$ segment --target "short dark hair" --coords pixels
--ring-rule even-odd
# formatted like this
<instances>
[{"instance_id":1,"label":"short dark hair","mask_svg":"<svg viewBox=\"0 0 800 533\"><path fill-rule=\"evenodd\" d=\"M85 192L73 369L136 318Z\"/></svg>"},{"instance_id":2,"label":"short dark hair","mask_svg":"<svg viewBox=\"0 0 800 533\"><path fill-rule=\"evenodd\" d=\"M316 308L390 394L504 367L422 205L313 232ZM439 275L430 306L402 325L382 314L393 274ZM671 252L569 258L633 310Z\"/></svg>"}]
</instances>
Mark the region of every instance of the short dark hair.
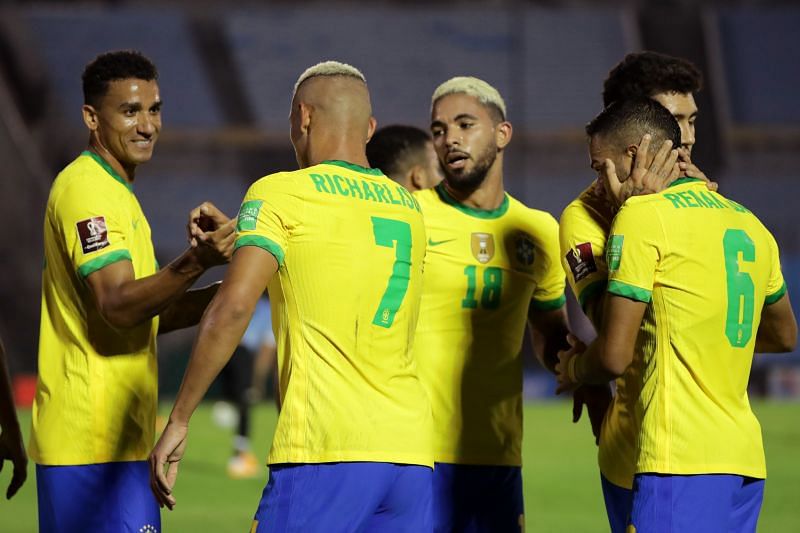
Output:
<instances>
[{"instance_id":1,"label":"short dark hair","mask_svg":"<svg viewBox=\"0 0 800 533\"><path fill-rule=\"evenodd\" d=\"M416 162L424 157L424 151L427 143L431 141L430 135L425 131L416 127L404 125L391 125L382 128L375 132L366 147L366 154L371 167L380 169L389 177L399 178L398 174L404 171L407 166Z\"/></svg>"},{"instance_id":2,"label":"short dark hair","mask_svg":"<svg viewBox=\"0 0 800 533\"><path fill-rule=\"evenodd\" d=\"M616 101L624 100L636 97L651 97L659 93L674 92L683 94L699 92L702 88L703 82L702 75L694 64L685 59L649 51L627 54L624 59L612 69L604 83L603 98L603 105L607 106Z\"/></svg>"},{"instance_id":3,"label":"short dark hair","mask_svg":"<svg viewBox=\"0 0 800 533\"><path fill-rule=\"evenodd\" d=\"M154 64L140 52L133 50L121 50L108 52L98 56L85 67L82 76L83 91L85 104L96 106L108 90L109 82L128 79L138 79L149 81L158 79L158 73Z\"/></svg>"},{"instance_id":4,"label":"short dark hair","mask_svg":"<svg viewBox=\"0 0 800 533\"><path fill-rule=\"evenodd\" d=\"M680 128L676 120L666 108L654 100L644 97L640 97L614 102L608 106L586 126L586 133L591 137L598 135L612 138L627 145L639 143L644 135L649 133L652 137L651 146L658 147L666 140L672 141L673 147L677 148L681 146L681 133Z\"/></svg>"}]
</instances>

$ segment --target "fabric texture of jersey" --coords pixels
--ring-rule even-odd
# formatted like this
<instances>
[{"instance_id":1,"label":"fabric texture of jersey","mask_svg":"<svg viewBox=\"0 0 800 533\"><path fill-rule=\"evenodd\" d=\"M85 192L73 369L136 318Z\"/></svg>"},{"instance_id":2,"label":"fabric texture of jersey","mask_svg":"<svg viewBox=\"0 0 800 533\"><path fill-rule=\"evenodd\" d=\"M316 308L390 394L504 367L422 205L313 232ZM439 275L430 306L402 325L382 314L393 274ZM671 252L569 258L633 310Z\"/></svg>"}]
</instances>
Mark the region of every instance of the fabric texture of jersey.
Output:
<instances>
[{"instance_id":1,"label":"fabric texture of jersey","mask_svg":"<svg viewBox=\"0 0 800 533\"><path fill-rule=\"evenodd\" d=\"M157 368L156 351L157 317L122 331L117 331L105 322L95 305L85 278L96 271L121 259L131 261L136 280L154 274L157 268L151 238L150 228L130 185L96 154L84 152L57 176L50 191L44 222L44 256L37 392L33 406L30 456L41 465L72 465L146 459L153 445L157 398Z\"/></svg>"},{"instance_id":2,"label":"fabric texture of jersey","mask_svg":"<svg viewBox=\"0 0 800 533\"><path fill-rule=\"evenodd\" d=\"M251 533L278 533L291 532L314 533L343 532L419 532L432 531L431 520L432 469L426 466L377 463L350 462L300 465L273 465L251 528Z\"/></svg>"},{"instance_id":3,"label":"fabric texture of jersey","mask_svg":"<svg viewBox=\"0 0 800 533\"><path fill-rule=\"evenodd\" d=\"M431 408L419 379L411 348L418 315L426 234L419 207L409 192L377 171L335 160L297 171L277 173L258 180L248 191L238 216L236 248L256 245L274 255L280 266L269 287L277 346L282 406L268 463L308 463L354 461L376 461L433 466L430 445Z\"/></svg>"},{"instance_id":4,"label":"fabric texture of jersey","mask_svg":"<svg viewBox=\"0 0 800 533\"><path fill-rule=\"evenodd\" d=\"M594 184L583 192L564 209L559 222L559 229L562 265L568 281L582 308L596 329L600 329L601 325L593 312L596 301L604 296L608 280L608 270L605 259L605 248L614 215L612 210L604 198L596 193ZM599 469L607 481L625 489L631 489L635 471L636 441L638 430L633 414L636 400L639 394L639 379L637 374L641 369L640 357L635 364L631 365L625 373L615 381L615 393L602 425L598 453Z\"/></svg>"},{"instance_id":5,"label":"fabric texture of jersey","mask_svg":"<svg viewBox=\"0 0 800 533\"><path fill-rule=\"evenodd\" d=\"M520 466L522 429L522 359L520 354L529 305L542 310L556 309L564 305L564 275L558 259L558 226L552 215L528 208L508 195L496 210L472 209L456 202L441 185L415 193L423 211L428 239L421 313L413 351L420 369L420 376L431 400L434 419L434 454L438 463Z\"/></svg>"},{"instance_id":6,"label":"fabric texture of jersey","mask_svg":"<svg viewBox=\"0 0 800 533\"><path fill-rule=\"evenodd\" d=\"M66 466L51 466L37 465L36 470L38 501L39 531L53 533L91 532L96 533L161 533L160 508L150 487L150 470L147 461L135 461L98 464Z\"/></svg>"},{"instance_id":7,"label":"fabric texture of jersey","mask_svg":"<svg viewBox=\"0 0 800 533\"><path fill-rule=\"evenodd\" d=\"M636 472L678 474L725 473L760 478L766 475L760 426L748 403L747 388L755 341L763 306L776 301L785 294L776 241L758 219L744 207L714 192L709 192L702 181L683 177L662 193L629 198L616 217L606 250L610 274L608 291L612 294L648 303L642 326L653 329L653 335L638 335L636 352L643 354L642 389L634 414L641 423Z\"/></svg>"}]
</instances>

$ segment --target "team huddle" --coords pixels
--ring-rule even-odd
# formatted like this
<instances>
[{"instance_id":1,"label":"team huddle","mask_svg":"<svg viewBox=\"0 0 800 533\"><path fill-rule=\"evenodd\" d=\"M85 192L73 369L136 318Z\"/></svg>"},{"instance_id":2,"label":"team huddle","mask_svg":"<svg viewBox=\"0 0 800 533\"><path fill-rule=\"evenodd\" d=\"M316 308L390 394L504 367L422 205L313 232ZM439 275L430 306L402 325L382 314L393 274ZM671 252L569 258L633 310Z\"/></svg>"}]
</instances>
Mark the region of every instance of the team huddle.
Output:
<instances>
[{"instance_id":1,"label":"team huddle","mask_svg":"<svg viewBox=\"0 0 800 533\"><path fill-rule=\"evenodd\" d=\"M492 85L473 77L455 77L439 85L431 97L430 133L399 125L376 131L366 79L356 68L333 60L309 67L298 79L291 98L290 135L299 169L266 175L251 185L234 220L207 202L189 213L189 249L163 268L156 263L148 224L132 190L136 167L150 159L162 122L156 68L140 53L124 51L100 55L85 69L83 118L90 132L89 147L56 177L46 211L39 374L29 449L36 465L40 531L161 531L159 507L174 508L179 464L188 443L190 417L240 341L260 296L268 289L278 352L280 412L268 461L270 475L253 520L252 532L314 531L503 532L524 531L522 476L522 344L527 328L535 357L573 397L575 412L586 408L599 448L600 478L611 531L755 531L767 474L760 427L748 404L747 383L754 352L792 351L798 334L772 235L746 207L726 198L691 160L700 74L688 61L649 52L628 55L605 80L603 110L587 125L588 153L596 178L556 219L511 197L504 189L503 158L514 134L503 98ZM166 427L153 448L157 402L156 335L200 324L185 375ZM587 346L570 333L564 302L567 281L599 336ZM223 282L199 289L189 289L205 270L229 262Z\"/></svg>"}]
</instances>

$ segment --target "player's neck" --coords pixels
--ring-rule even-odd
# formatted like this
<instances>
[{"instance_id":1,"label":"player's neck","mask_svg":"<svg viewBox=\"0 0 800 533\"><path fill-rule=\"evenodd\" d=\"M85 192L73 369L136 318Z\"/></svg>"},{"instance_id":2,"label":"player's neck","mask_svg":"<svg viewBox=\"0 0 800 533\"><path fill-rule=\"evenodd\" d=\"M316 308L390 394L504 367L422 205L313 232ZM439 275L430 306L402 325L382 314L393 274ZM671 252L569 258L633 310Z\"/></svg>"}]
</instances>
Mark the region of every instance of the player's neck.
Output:
<instances>
[{"instance_id":1,"label":"player's neck","mask_svg":"<svg viewBox=\"0 0 800 533\"><path fill-rule=\"evenodd\" d=\"M310 167L324 161L337 160L369 168L369 163L366 156L364 144L352 142L343 135L342 137L326 139L316 147L313 145L310 146L308 162Z\"/></svg>"},{"instance_id":2,"label":"player's neck","mask_svg":"<svg viewBox=\"0 0 800 533\"><path fill-rule=\"evenodd\" d=\"M127 168L120 163L115 157L92 136L89 143L88 149L96 154L101 158L123 179L132 184L134 182L135 174L135 167Z\"/></svg>"},{"instance_id":3,"label":"player's neck","mask_svg":"<svg viewBox=\"0 0 800 533\"><path fill-rule=\"evenodd\" d=\"M495 163L489 170L486 177L478 188L470 191L460 191L449 186L446 179L443 184L448 193L458 202L468 207L483 210L494 210L501 206L505 198L505 193L502 174L502 161L498 159Z\"/></svg>"}]
</instances>

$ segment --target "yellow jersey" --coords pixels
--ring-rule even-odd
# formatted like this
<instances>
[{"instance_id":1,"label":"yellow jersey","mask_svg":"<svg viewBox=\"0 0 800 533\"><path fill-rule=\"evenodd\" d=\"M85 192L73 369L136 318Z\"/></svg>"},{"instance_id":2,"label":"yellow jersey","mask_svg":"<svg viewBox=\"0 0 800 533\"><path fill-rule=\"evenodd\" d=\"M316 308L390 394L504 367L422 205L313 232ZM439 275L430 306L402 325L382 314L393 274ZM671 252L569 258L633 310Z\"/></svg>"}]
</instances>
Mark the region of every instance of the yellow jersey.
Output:
<instances>
[{"instance_id":1,"label":"yellow jersey","mask_svg":"<svg viewBox=\"0 0 800 533\"><path fill-rule=\"evenodd\" d=\"M616 216L606 250L610 293L648 303L643 323L654 332L649 336L639 335L637 350L643 357L641 391L634 414L640 423L636 471L679 475L725 473L764 479L766 472L760 426L748 402L747 386L762 307L780 299L786 291L774 238L755 216L739 204L707 190L705 183L694 178L681 178L662 193L630 198Z\"/></svg>"},{"instance_id":2,"label":"yellow jersey","mask_svg":"<svg viewBox=\"0 0 800 533\"><path fill-rule=\"evenodd\" d=\"M105 161L93 152L85 151L56 177L49 194L44 223L44 262L37 388L33 407L30 455L37 463L47 465L75 465L146 459L153 445L157 398L157 368L156 351L157 317L124 331L116 330L103 321L84 278L115 261L127 260L132 263L136 279L152 275L157 269L149 225L129 183L115 173Z\"/></svg>"},{"instance_id":3,"label":"yellow jersey","mask_svg":"<svg viewBox=\"0 0 800 533\"><path fill-rule=\"evenodd\" d=\"M603 297L607 287L608 271L605 259L605 248L614 215L614 211L605 199L596 193L593 185L586 189L572 202L565 209L560 217L559 226L562 265L567 275L567 279L582 308L597 330L602 326L593 315L593 305L587 305L595 299ZM638 356L625 373L615 381L615 393L602 424L598 451L598 461L600 470L607 480L618 486L631 489L635 472L636 442L638 430L633 413L639 391L637 375L642 365Z\"/></svg>"},{"instance_id":4,"label":"yellow jersey","mask_svg":"<svg viewBox=\"0 0 800 533\"><path fill-rule=\"evenodd\" d=\"M545 310L564 306L564 275L558 260L558 228L555 219L545 212L530 209L506 194L501 206L493 210L479 210L462 205L452 198L441 184L434 188L414 193L423 210L428 240L421 311L414 347L422 381L432 402L434 422L434 457L438 463L520 466L521 461L522 415L522 361L520 354L529 305Z\"/></svg>"},{"instance_id":5,"label":"yellow jersey","mask_svg":"<svg viewBox=\"0 0 800 533\"><path fill-rule=\"evenodd\" d=\"M280 268L268 286L277 345L282 407L268 460L269 464L371 461L433 466L430 445L431 412L429 403L417 375L417 366L410 352L418 316L426 235L419 206L410 193L378 171L339 161L327 161L309 168L265 176L250 187L238 214L236 247L259 246L275 256Z\"/></svg>"}]
</instances>

